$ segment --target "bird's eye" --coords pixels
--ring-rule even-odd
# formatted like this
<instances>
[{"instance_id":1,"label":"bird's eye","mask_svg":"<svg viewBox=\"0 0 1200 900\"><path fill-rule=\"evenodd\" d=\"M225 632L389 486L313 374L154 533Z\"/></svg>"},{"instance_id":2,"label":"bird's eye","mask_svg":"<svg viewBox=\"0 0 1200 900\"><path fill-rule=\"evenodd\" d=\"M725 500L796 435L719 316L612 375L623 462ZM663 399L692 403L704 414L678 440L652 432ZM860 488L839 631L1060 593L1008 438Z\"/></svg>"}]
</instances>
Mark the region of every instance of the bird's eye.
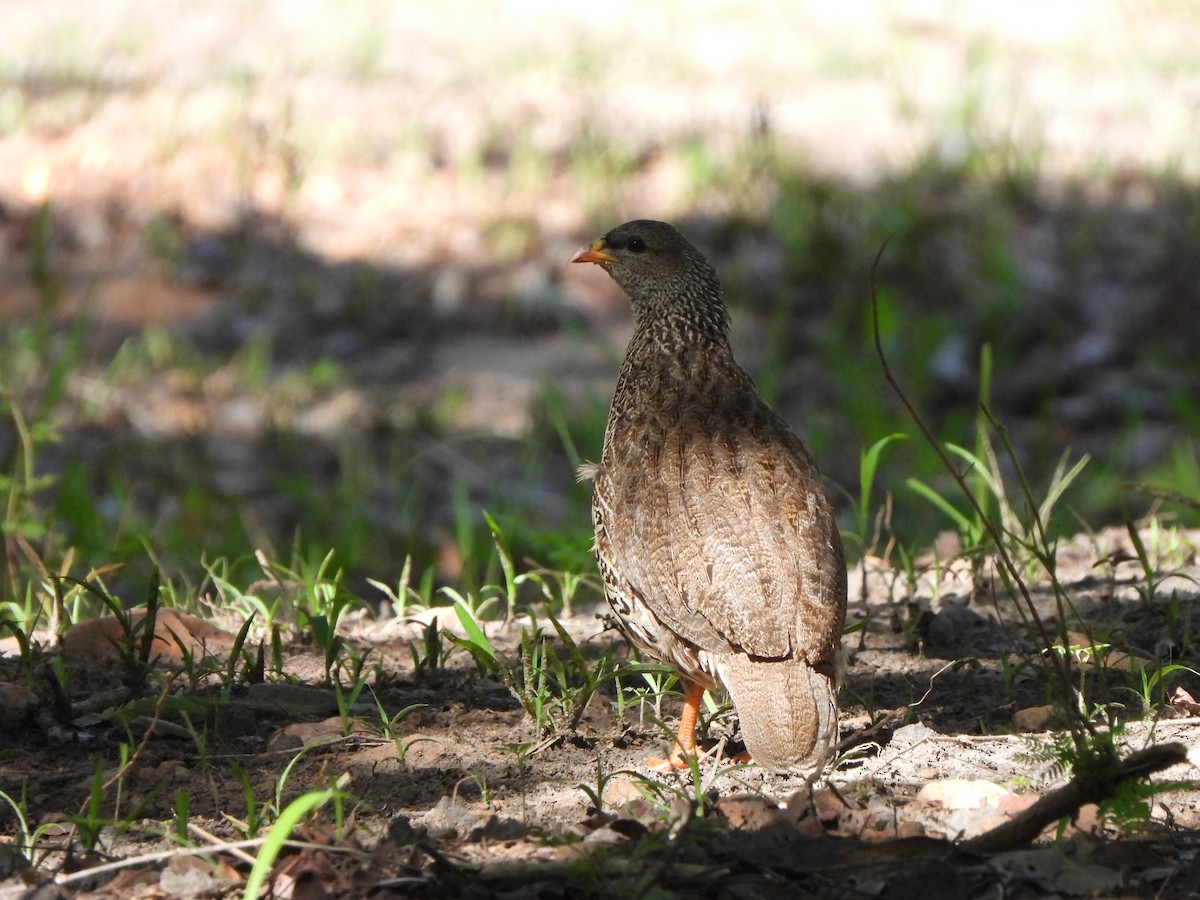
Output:
<instances>
[{"instance_id":1,"label":"bird's eye","mask_svg":"<svg viewBox=\"0 0 1200 900\"><path fill-rule=\"evenodd\" d=\"M639 237L635 236L628 241L627 248L634 253L642 253L646 248L644 241Z\"/></svg>"}]
</instances>

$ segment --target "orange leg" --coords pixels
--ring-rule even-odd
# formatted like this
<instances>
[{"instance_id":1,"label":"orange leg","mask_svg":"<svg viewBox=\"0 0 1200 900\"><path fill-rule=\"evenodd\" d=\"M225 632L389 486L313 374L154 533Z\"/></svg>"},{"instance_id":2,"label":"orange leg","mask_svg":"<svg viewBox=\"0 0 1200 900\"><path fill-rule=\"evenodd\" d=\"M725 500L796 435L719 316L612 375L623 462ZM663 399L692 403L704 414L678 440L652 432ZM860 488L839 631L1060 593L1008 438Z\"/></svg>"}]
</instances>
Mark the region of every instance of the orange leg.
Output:
<instances>
[{"instance_id":1,"label":"orange leg","mask_svg":"<svg viewBox=\"0 0 1200 900\"><path fill-rule=\"evenodd\" d=\"M660 771L668 771L689 768L688 759L696 755L695 732L700 706L705 690L701 684L686 681L687 686L675 743L670 756L664 759L654 758L648 759L647 763L650 768Z\"/></svg>"}]
</instances>

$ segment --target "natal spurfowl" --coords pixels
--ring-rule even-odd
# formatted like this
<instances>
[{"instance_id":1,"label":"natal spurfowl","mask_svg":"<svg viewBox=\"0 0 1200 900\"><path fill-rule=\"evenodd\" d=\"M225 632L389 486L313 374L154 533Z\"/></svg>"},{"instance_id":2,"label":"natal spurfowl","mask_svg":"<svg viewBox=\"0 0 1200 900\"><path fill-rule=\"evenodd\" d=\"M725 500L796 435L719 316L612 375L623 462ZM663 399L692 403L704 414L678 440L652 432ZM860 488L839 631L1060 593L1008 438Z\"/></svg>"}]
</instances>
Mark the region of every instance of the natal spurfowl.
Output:
<instances>
[{"instance_id":1,"label":"natal spurfowl","mask_svg":"<svg viewBox=\"0 0 1200 900\"><path fill-rule=\"evenodd\" d=\"M607 598L625 633L643 652L676 667L687 690L676 743L666 766L684 766L683 755L695 753L694 732L702 691L724 685L737 711L744 740L754 762L772 771L820 769L837 739L836 681L846 597L846 572L838 530L810 451L759 395L752 381L734 359L729 340L729 320L717 275L705 257L670 224L642 219L623 224L579 251L571 261L600 264L630 297L636 327L625 356L609 414L600 464L580 470L594 479L595 548Z\"/></svg>"}]
</instances>

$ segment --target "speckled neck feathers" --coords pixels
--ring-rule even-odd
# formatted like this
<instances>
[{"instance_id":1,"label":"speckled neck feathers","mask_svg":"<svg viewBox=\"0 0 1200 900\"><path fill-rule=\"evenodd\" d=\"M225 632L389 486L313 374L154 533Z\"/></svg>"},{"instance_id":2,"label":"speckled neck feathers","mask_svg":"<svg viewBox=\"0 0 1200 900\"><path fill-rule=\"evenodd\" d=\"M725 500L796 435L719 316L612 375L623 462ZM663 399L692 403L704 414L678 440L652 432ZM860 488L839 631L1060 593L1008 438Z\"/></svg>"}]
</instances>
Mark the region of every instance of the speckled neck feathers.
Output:
<instances>
[{"instance_id":1,"label":"speckled neck feathers","mask_svg":"<svg viewBox=\"0 0 1200 900\"><path fill-rule=\"evenodd\" d=\"M697 254L690 267L661 282L650 284L637 280L625 287L629 293L636 326L635 336L629 347L631 351L648 341L658 342L665 349L691 346L709 349L728 345L730 322L717 275L709 263Z\"/></svg>"}]
</instances>

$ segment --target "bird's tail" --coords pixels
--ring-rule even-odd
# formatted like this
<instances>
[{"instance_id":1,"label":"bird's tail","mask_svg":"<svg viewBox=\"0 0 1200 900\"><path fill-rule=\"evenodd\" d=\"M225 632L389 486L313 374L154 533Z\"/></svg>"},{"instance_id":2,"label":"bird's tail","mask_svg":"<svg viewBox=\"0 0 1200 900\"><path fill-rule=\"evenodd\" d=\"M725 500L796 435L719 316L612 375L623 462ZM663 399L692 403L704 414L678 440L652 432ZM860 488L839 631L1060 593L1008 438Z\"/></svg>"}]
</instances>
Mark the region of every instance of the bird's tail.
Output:
<instances>
[{"instance_id":1,"label":"bird's tail","mask_svg":"<svg viewBox=\"0 0 1200 900\"><path fill-rule=\"evenodd\" d=\"M824 675L802 659L769 660L738 654L732 654L721 659L720 674L739 716L743 738L754 763L772 771L802 770L809 774L822 768L827 761L838 738L836 688L832 672Z\"/></svg>"}]
</instances>

